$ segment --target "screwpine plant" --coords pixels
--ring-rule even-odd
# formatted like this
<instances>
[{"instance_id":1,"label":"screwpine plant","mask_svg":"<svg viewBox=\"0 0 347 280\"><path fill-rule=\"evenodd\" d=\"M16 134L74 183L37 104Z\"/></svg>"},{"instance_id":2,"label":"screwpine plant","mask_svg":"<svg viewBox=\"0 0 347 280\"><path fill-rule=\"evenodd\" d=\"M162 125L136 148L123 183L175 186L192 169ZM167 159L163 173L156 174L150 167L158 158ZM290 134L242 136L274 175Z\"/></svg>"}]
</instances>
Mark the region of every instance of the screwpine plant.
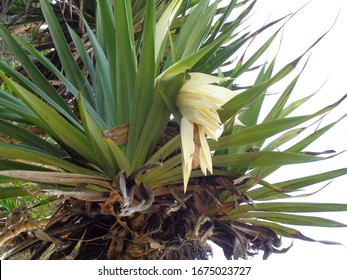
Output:
<instances>
[{"instance_id":1,"label":"screwpine plant","mask_svg":"<svg viewBox=\"0 0 347 280\"><path fill-rule=\"evenodd\" d=\"M259 66L259 60L272 44L289 16L270 23L254 32L249 32L243 26L256 2L231 0L221 7L218 1L197 0L99 1L51 2L41 1L16 1L6 9L8 23L21 8L27 15L16 19L15 24L0 24L0 35L19 66L13 69L6 61L0 61L0 74L2 85L0 92L0 198L5 200L20 197L40 198L39 202L23 210L26 214L13 219L13 211L7 213L7 223L1 225L0 243L6 250L3 259L10 259L22 254L31 259L208 259L212 251L208 241L212 241L222 248L227 259L247 258L262 250L264 259L272 253L283 253L289 249L281 246L281 237L317 242L291 226L344 227L342 223L306 214L314 212L347 211L346 204L286 202L285 198L296 197L305 187L345 175L347 168L317 174L279 182L269 182L266 178L282 166L328 160L324 153L304 151L307 147L346 116L295 141L296 137L343 101L344 97L320 110L306 115L291 116L311 96L287 103L301 72L285 87L262 121L259 117L268 88L287 77L321 38L299 57L275 73L275 59ZM255 52L237 59L237 53L261 33L274 27L278 28ZM18 27L29 21L42 24L31 41L12 30L14 26ZM251 70L258 73L255 82L246 87L239 86L236 80ZM27 215L43 204L50 206L46 215ZM14 243L16 236L24 233L25 237ZM331 241L317 241L329 244L337 244Z\"/></svg>"}]
</instances>

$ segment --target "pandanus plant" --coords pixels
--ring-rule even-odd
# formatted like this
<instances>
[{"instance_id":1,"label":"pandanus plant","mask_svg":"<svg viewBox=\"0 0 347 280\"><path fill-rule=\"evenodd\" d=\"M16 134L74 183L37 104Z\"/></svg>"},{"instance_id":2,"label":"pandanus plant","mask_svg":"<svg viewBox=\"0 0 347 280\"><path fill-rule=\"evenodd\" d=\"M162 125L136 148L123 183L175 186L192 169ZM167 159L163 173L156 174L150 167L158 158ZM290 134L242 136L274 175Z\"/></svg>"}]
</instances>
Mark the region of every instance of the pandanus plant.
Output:
<instances>
[{"instance_id":1,"label":"pandanus plant","mask_svg":"<svg viewBox=\"0 0 347 280\"><path fill-rule=\"evenodd\" d=\"M288 225L339 227L346 225L328 219L306 215L311 212L347 210L346 204L288 202L283 199L295 197L305 187L347 174L346 168L279 182L269 182L266 178L282 166L326 160L324 153L304 151L306 147L324 134L345 116L293 142L295 138L343 101L345 97L313 113L294 116L290 114L309 100L310 96L287 103L302 71L285 87L262 121L259 117L268 88L286 77L296 69L308 50L275 73L275 59L259 65L259 60L271 45L291 15L270 23L253 32L243 26L256 2L231 0L222 5L217 1L197 0L100 1L56 2L42 0L28 2L22 6L16 1L5 11L12 17L19 8L26 9L25 17L17 17L15 23L18 27L29 21L41 22L36 31L38 40L31 40L12 32L6 23L0 25L0 35L16 61L16 69L4 61L0 61L0 74L2 85L0 92L0 178L1 182L0 197L3 201L23 197L33 197L34 204L28 204L19 211L8 213L0 235L0 243L8 249L2 258L9 259L26 252L25 258L36 259L207 259L211 253L210 241L220 246L228 259L246 258L262 250L266 259L273 252L286 252L288 248L281 248L281 237L315 241ZM278 29L251 55L245 46L265 30L270 30L278 25ZM236 80L250 71L256 72L256 80L245 87L238 84ZM43 205L50 206L37 216L37 209ZM83 4L92 5L96 9L88 9ZM13 241L25 232L19 242ZM237 56L242 51L248 55ZM329 241L318 242L336 244Z\"/></svg>"}]
</instances>

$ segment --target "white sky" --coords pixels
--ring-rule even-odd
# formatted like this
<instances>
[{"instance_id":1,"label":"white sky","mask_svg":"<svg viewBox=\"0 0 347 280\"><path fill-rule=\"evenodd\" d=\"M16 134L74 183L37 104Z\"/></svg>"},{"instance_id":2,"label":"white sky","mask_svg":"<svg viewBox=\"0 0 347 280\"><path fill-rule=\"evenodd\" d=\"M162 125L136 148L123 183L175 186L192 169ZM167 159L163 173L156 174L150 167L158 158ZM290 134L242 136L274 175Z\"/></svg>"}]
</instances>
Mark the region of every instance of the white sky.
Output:
<instances>
[{"instance_id":1,"label":"white sky","mask_svg":"<svg viewBox=\"0 0 347 280\"><path fill-rule=\"evenodd\" d=\"M331 27L338 16L337 21L332 29L326 36L311 52L310 60L295 89L294 100L313 93L321 87L326 80L324 87L310 101L308 106L303 107L303 114L315 111L329 104L333 103L347 93L347 77L345 68L347 64L347 42L346 38L347 18L347 2L342 0L312 0L309 4L285 25L282 42L277 61L279 69L300 55L321 35ZM269 258L285 262L290 261L308 261L313 264L315 260L321 260L327 258L327 262L333 262L337 259L347 259L347 248L342 246L330 246L317 243L312 243L295 240L292 249L284 255L273 255ZM258 0L253 14L250 18L248 24L259 27L270 21L296 11L308 1L296 0ZM276 182L340 168L347 167L347 152L337 157L329 160L308 165L298 165L285 168L271 177L271 182ZM327 133L327 135L306 150L321 151L333 149L339 152L347 149L347 117ZM326 188L312 197L303 199L303 201L347 203L347 175L336 179ZM298 229L304 234L317 240L330 240L339 242L347 245L347 228L332 228L328 229L292 226ZM322 125L327 124L341 116L347 112L347 99L340 107L326 117ZM333 219L347 224L347 212L342 213L316 214ZM270 61L278 49L277 44L267 55ZM270 89L275 93L283 89L283 83ZM260 38L259 43L263 43L266 36ZM291 240L284 240L284 244L290 244ZM215 253L215 258L222 259L222 257Z\"/></svg>"}]
</instances>

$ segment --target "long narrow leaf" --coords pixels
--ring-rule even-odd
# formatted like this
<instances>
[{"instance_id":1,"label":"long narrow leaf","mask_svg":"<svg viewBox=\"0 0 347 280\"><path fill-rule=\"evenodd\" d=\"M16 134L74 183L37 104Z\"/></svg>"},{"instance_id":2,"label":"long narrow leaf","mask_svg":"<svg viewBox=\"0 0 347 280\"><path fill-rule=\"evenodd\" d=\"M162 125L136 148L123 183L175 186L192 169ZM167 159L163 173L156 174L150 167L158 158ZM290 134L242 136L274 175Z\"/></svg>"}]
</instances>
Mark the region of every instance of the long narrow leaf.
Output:
<instances>
[{"instance_id":1,"label":"long narrow leaf","mask_svg":"<svg viewBox=\"0 0 347 280\"><path fill-rule=\"evenodd\" d=\"M285 224L298 225L306 226L325 227L347 227L347 225L342 223L337 222L329 219L311 216L291 215L293 214L276 213L254 212L243 213L246 220L247 218L262 219Z\"/></svg>"},{"instance_id":2,"label":"long narrow leaf","mask_svg":"<svg viewBox=\"0 0 347 280\"><path fill-rule=\"evenodd\" d=\"M53 172L28 171L18 170L11 170L9 171L0 171L0 176L6 176L11 177L17 179L40 183L68 185L71 184L91 184L100 186L108 188L111 188L111 180L113 179L108 179L103 177L80 174Z\"/></svg>"},{"instance_id":3,"label":"long narrow leaf","mask_svg":"<svg viewBox=\"0 0 347 280\"><path fill-rule=\"evenodd\" d=\"M61 157L67 156L67 154L62 150L53 144L51 144L36 135L25 129L10 123L0 120L0 131L8 136L12 137L22 142L27 145L41 149L46 151L56 156Z\"/></svg>"},{"instance_id":4,"label":"long narrow leaf","mask_svg":"<svg viewBox=\"0 0 347 280\"><path fill-rule=\"evenodd\" d=\"M116 77L112 77L115 79L117 91L116 93L117 99L117 111L118 115L117 122L118 125L126 123L129 123L130 114L130 110L132 102L136 73L136 64L135 47L133 35L133 28L130 1L121 0L119 1L114 1L114 14L115 18L114 23L115 24L116 42L115 50L117 59L116 68Z\"/></svg>"},{"instance_id":5,"label":"long narrow leaf","mask_svg":"<svg viewBox=\"0 0 347 280\"><path fill-rule=\"evenodd\" d=\"M120 171L125 171L128 175L132 171L131 166L128 159L120 147L114 142L109 138L103 138L103 139L107 145L110 155L114 157L113 158Z\"/></svg>"},{"instance_id":6,"label":"long narrow leaf","mask_svg":"<svg viewBox=\"0 0 347 280\"><path fill-rule=\"evenodd\" d=\"M277 167L289 164L294 164L310 162L317 161L325 159L324 157L319 157L307 155L301 153L281 152L254 152L235 154L217 156L213 157L213 163L215 167L230 167L234 168L247 167L262 167L275 166Z\"/></svg>"},{"instance_id":7,"label":"long narrow leaf","mask_svg":"<svg viewBox=\"0 0 347 280\"><path fill-rule=\"evenodd\" d=\"M0 152L2 156L11 159L26 160L24 161L34 162L50 166L55 166L63 169L69 172L84 174L88 175L96 175L97 172L76 165L67 161L51 155L43 151L29 147L14 144L2 143L0 141Z\"/></svg>"},{"instance_id":8,"label":"long narrow leaf","mask_svg":"<svg viewBox=\"0 0 347 280\"><path fill-rule=\"evenodd\" d=\"M213 28L212 32L206 43L211 43L222 30L222 29L224 25L227 21L228 20L231 13L234 9L236 7L237 1L238 0L233 0L228 2L231 2L225 7L221 13L222 14L220 19L218 19L218 20Z\"/></svg>"},{"instance_id":9,"label":"long narrow leaf","mask_svg":"<svg viewBox=\"0 0 347 280\"><path fill-rule=\"evenodd\" d=\"M336 124L347 116L347 114L343 115L339 120L317 130L305 138L301 140L292 146L286 149L285 152L294 152L294 153L303 151L304 149L328 131ZM263 168L259 169L257 168L252 171L253 174L256 174L262 178L264 178L278 169L278 167L270 167L268 168ZM323 111L328 110L332 108L331 106L327 106ZM315 114L321 113L321 109L320 111ZM338 101L335 105L339 104L339 102Z\"/></svg>"},{"instance_id":10,"label":"long narrow leaf","mask_svg":"<svg viewBox=\"0 0 347 280\"><path fill-rule=\"evenodd\" d=\"M116 126L117 120L117 115L115 99L112 89L112 77L110 77L110 67L106 57L102 49L93 32L90 28L85 21L85 27L87 31L90 41L93 47L96 63L96 78L98 82L98 87L95 93L98 110L98 114L102 116L108 128ZM69 32L74 32L71 28Z\"/></svg>"},{"instance_id":11,"label":"long narrow leaf","mask_svg":"<svg viewBox=\"0 0 347 280\"><path fill-rule=\"evenodd\" d=\"M175 112L170 111L171 106L174 106L177 95L183 84L182 74L172 77L172 76L167 79L162 79L158 80L154 90L153 102L144 126L135 152L135 156L133 162L133 168L138 168L147 161L150 151L153 151L165 129L169 120L170 114Z\"/></svg>"},{"instance_id":12,"label":"long narrow leaf","mask_svg":"<svg viewBox=\"0 0 347 280\"><path fill-rule=\"evenodd\" d=\"M200 18L199 20L195 20L195 22L193 25L193 30L189 33L188 39L184 45L183 51L181 57L183 58L193 53L202 45L203 45L204 41L207 36L210 27L215 15L217 8L218 2L214 2L213 4L209 6L203 14L198 11L198 7L195 8L192 14L196 12L199 14ZM189 17L183 29L187 28ZM203 4L203 1L199 2ZM177 47L178 49L179 45L178 43Z\"/></svg>"},{"instance_id":13,"label":"long narrow leaf","mask_svg":"<svg viewBox=\"0 0 347 280\"><path fill-rule=\"evenodd\" d=\"M131 161L144 125L153 101L155 73L155 52L154 48L155 24L155 0L149 0L146 4L146 14L144 24L144 38L141 51L142 54L136 77L134 91L133 103L131 107L131 111L129 129L129 133L127 151L127 155L130 160Z\"/></svg>"},{"instance_id":14,"label":"long narrow leaf","mask_svg":"<svg viewBox=\"0 0 347 280\"><path fill-rule=\"evenodd\" d=\"M79 101L79 108L82 121L87 137L88 141L86 146L90 147L93 153L93 156L98 165L102 168L108 176L113 177L117 174L119 170L117 170L116 165L111 154L110 154L106 143L104 142L101 129L91 117L85 109L83 102L82 93L81 91Z\"/></svg>"},{"instance_id":15,"label":"long narrow leaf","mask_svg":"<svg viewBox=\"0 0 347 280\"><path fill-rule=\"evenodd\" d=\"M191 53L196 49L197 44L200 44L195 39L191 41L190 40L191 37L194 33L194 29L198 27L198 24L202 18L208 6L209 2L208 0L203 0L199 2L199 3L192 11L187 19L177 40L177 44L176 49L179 56L179 58L183 58L186 46L189 42L193 43L188 48L189 52L186 52L186 54ZM193 46L194 43L196 46Z\"/></svg>"},{"instance_id":16,"label":"long narrow leaf","mask_svg":"<svg viewBox=\"0 0 347 280\"><path fill-rule=\"evenodd\" d=\"M116 36L115 31L114 16L112 8L112 3L109 1L97 1L96 31L96 40L100 45L107 58L108 73L102 71L106 65L100 65L101 61L96 65L96 69L100 67L101 71L97 70L98 77L97 82L95 85L96 89L96 98L100 114L109 115L108 119L113 115L115 115L114 119L109 121L107 128L113 127L118 123L117 118L118 118L117 91L117 82L116 75L118 60L117 61L116 44ZM107 92L103 91L102 84L106 85L110 81L111 89ZM107 108L112 112L104 112ZM103 81L103 79L109 79L109 81ZM105 104L107 100L109 100L109 104ZM111 105L114 108L110 109ZM97 51L101 51L97 49Z\"/></svg>"},{"instance_id":17,"label":"long narrow leaf","mask_svg":"<svg viewBox=\"0 0 347 280\"><path fill-rule=\"evenodd\" d=\"M318 174L299 178L287 181L275 183L274 185L287 190L298 190L311 185L319 183L339 177L347 174L347 168L346 168L325 172ZM276 195L279 199L282 196L277 194L267 188L261 187L250 191L246 193L254 199L261 200L268 199Z\"/></svg>"},{"instance_id":18,"label":"long narrow leaf","mask_svg":"<svg viewBox=\"0 0 347 280\"><path fill-rule=\"evenodd\" d=\"M233 210L233 214L239 211L244 212L254 211L274 212L300 213L321 212L330 212L347 211L347 204L322 203L318 203L296 202L272 202L268 203L256 203L256 207L249 205L243 205L238 209Z\"/></svg>"},{"instance_id":19,"label":"long narrow leaf","mask_svg":"<svg viewBox=\"0 0 347 280\"><path fill-rule=\"evenodd\" d=\"M0 36L5 39L10 49L12 50L16 57L20 62L23 67L31 78L34 84L35 84L52 100L67 112L69 111L68 107L65 103L61 97L54 88L45 77L37 68L24 51L18 44L16 41L0 23Z\"/></svg>"},{"instance_id":20,"label":"long narrow leaf","mask_svg":"<svg viewBox=\"0 0 347 280\"><path fill-rule=\"evenodd\" d=\"M7 65L0 62L0 69L4 71L4 73L5 73L15 79L18 79L25 86L31 89L31 90L50 104L58 111L69 120L77 127L80 127L79 123L75 116L73 114L71 110L64 101L64 105L59 104L53 99L48 95L45 93L44 89L40 88L34 83L24 76ZM55 95L61 95L57 92L55 92ZM21 40L23 39L18 39Z\"/></svg>"},{"instance_id":21,"label":"long narrow leaf","mask_svg":"<svg viewBox=\"0 0 347 280\"><path fill-rule=\"evenodd\" d=\"M57 51L67 77L74 85L78 89L84 89L84 95L90 104L95 107L94 99L91 92L87 90L89 88L85 86L86 82L81 71L75 61L73 57L60 25L55 15L49 2L44 0L40 0L40 4L42 12L50 29L50 33L52 37L55 47Z\"/></svg>"},{"instance_id":22,"label":"long narrow leaf","mask_svg":"<svg viewBox=\"0 0 347 280\"><path fill-rule=\"evenodd\" d=\"M21 162L13 160L9 160L1 159L0 162L0 170L17 170L42 171L51 171L51 169L44 167L26 163Z\"/></svg>"},{"instance_id":23,"label":"long narrow leaf","mask_svg":"<svg viewBox=\"0 0 347 280\"><path fill-rule=\"evenodd\" d=\"M58 139L59 139L79 153L84 157L91 160L94 158L91 156L90 149L85 144L87 140L86 136L78 129L73 126L62 117L49 106L42 101L37 97L27 90L20 85L9 79L6 76L2 75L2 77L11 87L21 99L25 102L27 106L31 108L50 129L49 132L53 135Z\"/></svg>"},{"instance_id":24,"label":"long narrow leaf","mask_svg":"<svg viewBox=\"0 0 347 280\"><path fill-rule=\"evenodd\" d=\"M296 117L274 120L263 123L245 128L237 133L226 136L220 138L218 142L212 141L210 142L210 146L212 150L224 149L238 146L247 145L261 141L267 139L272 136L276 134L296 126L308 120L307 116L300 116Z\"/></svg>"},{"instance_id":25,"label":"long narrow leaf","mask_svg":"<svg viewBox=\"0 0 347 280\"><path fill-rule=\"evenodd\" d=\"M328 33L325 33L317 39L305 52L291 62L286 65L279 71L268 81L261 84L253 87L243 93L238 95L225 104L221 109L224 109L219 112L222 123L229 119L237 113L240 109L244 107L248 104L258 95L262 93L270 86L276 83L281 80L294 70L302 58ZM268 28L265 25L262 30ZM257 34L262 31L260 30L255 33Z\"/></svg>"},{"instance_id":26,"label":"long narrow leaf","mask_svg":"<svg viewBox=\"0 0 347 280\"><path fill-rule=\"evenodd\" d=\"M66 77L64 75L60 70L56 68L54 64L51 62L44 56L34 48L27 42L19 37L17 38L23 47L24 47L41 63L59 79L74 96L77 100L78 98L79 90L74 86L70 80ZM97 123L105 129L106 129L106 126L104 122L100 117L95 110L95 107L94 107L88 102L87 101L86 108L88 111L93 117L97 122ZM72 123L74 123L76 127L78 127L82 128L82 127L79 122L74 119L68 118L70 119ZM86 85L90 87L89 83L86 84Z\"/></svg>"},{"instance_id":27,"label":"long narrow leaf","mask_svg":"<svg viewBox=\"0 0 347 280\"><path fill-rule=\"evenodd\" d=\"M340 243L334 242L333 241L317 240L313 239L304 235L299 231L295 229L291 228L275 223L266 221L258 220L252 220L251 223L255 225L262 226L269 228L273 230L278 234L285 237L293 238L305 241L312 242L317 242L328 245L341 245Z\"/></svg>"},{"instance_id":28,"label":"long narrow leaf","mask_svg":"<svg viewBox=\"0 0 347 280\"><path fill-rule=\"evenodd\" d=\"M41 119L20 100L19 100L12 95L8 93L1 90L0 91L0 97L1 103L5 108L22 117L26 120L26 123L34 124L39 127L45 130L46 131L50 131L50 130L43 120Z\"/></svg>"}]
</instances>

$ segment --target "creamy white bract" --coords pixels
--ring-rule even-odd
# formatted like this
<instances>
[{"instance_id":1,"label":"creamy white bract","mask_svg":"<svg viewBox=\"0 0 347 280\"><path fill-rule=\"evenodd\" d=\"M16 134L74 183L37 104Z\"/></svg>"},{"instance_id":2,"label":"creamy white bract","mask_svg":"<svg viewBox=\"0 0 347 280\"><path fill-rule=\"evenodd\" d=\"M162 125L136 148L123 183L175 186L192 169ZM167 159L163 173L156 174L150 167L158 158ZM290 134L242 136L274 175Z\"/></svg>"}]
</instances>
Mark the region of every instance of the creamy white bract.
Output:
<instances>
[{"instance_id":1,"label":"creamy white bract","mask_svg":"<svg viewBox=\"0 0 347 280\"><path fill-rule=\"evenodd\" d=\"M199 165L203 173L207 176L207 170L212 174L213 171L211 153L206 139L206 135L215 140L218 140L218 130L221 129L221 122L217 110L221 108L224 104L237 94L227 88L212 84L225 80L214 76L200 73L189 73L189 78L183 86L177 98L176 103L182 116L181 123L182 165L184 184L184 190L186 190L192 169Z\"/></svg>"}]
</instances>

